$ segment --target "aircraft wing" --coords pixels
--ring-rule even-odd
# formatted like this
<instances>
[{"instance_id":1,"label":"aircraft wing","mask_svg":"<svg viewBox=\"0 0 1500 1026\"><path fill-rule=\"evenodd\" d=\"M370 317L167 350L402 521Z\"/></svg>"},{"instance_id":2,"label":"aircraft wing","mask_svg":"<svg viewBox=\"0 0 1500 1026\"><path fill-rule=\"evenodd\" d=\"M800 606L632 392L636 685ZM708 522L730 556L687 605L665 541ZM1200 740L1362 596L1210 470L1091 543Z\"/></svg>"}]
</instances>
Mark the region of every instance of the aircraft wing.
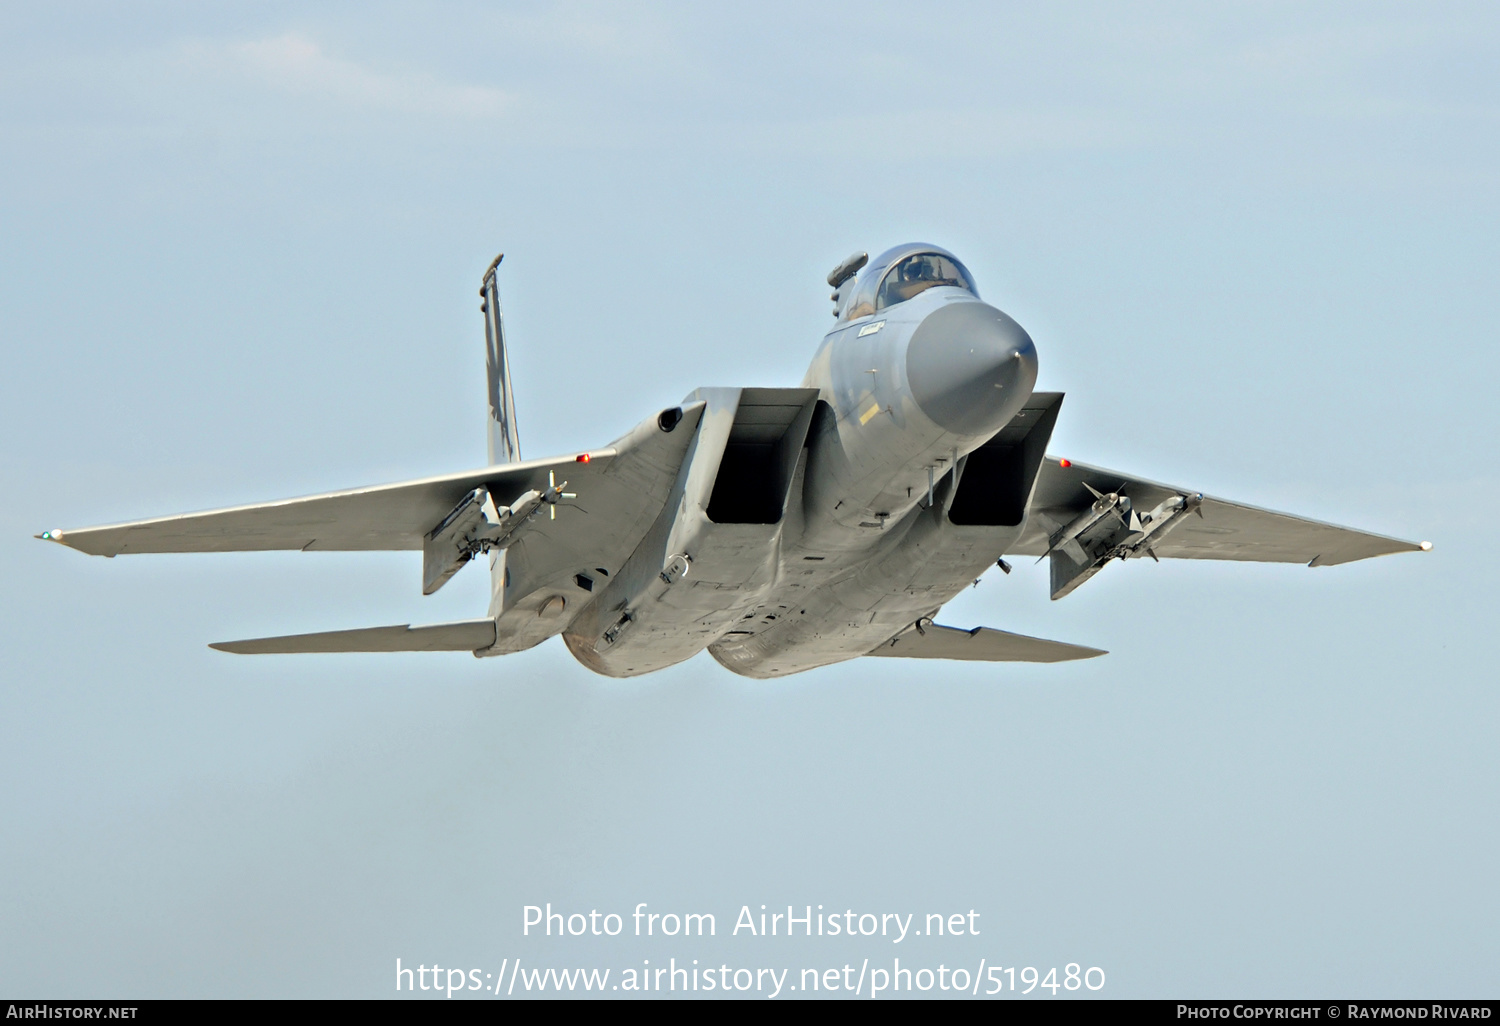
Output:
<instances>
[{"instance_id":1,"label":"aircraft wing","mask_svg":"<svg viewBox=\"0 0 1500 1026\"><path fill-rule=\"evenodd\" d=\"M1021 536L1007 551L1017 554L1051 557L1051 598L1063 598L1115 558L1179 558L1302 563L1311 566L1333 565L1390 553L1431 549L1429 544L1406 541L1220 499L1101 468L1047 457L1040 470Z\"/></svg>"},{"instance_id":2,"label":"aircraft wing","mask_svg":"<svg viewBox=\"0 0 1500 1026\"><path fill-rule=\"evenodd\" d=\"M656 517L676 477L704 406L700 403L684 407L682 421L667 433L653 416L608 448L561 457L498 465L461 473L256 504L94 527L49 531L39 536L94 555L275 550L423 550L425 540L477 489L485 489L498 507L565 483L569 494L554 530L531 533L566 534L570 553L588 553L595 544L618 548L622 535L643 530Z\"/></svg>"},{"instance_id":3,"label":"aircraft wing","mask_svg":"<svg viewBox=\"0 0 1500 1026\"><path fill-rule=\"evenodd\" d=\"M1161 503L1179 497L1197 501L1181 515L1181 521L1150 546L1156 557L1302 563L1314 566L1333 565L1390 553L1423 550L1431 545L1407 541L1242 504L1076 462L1064 467L1058 458L1047 457L1039 474L1023 536L1010 551L1022 555L1042 556L1049 551L1051 538L1095 502L1094 491L1127 495L1136 514L1147 513Z\"/></svg>"},{"instance_id":4,"label":"aircraft wing","mask_svg":"<svg viewBox=\"0 0 1500 1026\"><path fill-rule=\"evenodd\" d=\"M484 486L501 502L533 488L546 489L550 472L577 492L606 473L617 452L609 449L591 452L587 463L574 456L495 466L461 473L255 504L86 528L49 531L43 537L92 555L279 550L393 550L422 549L424 537L467 493Z\"/></svg>"}]
</instances>

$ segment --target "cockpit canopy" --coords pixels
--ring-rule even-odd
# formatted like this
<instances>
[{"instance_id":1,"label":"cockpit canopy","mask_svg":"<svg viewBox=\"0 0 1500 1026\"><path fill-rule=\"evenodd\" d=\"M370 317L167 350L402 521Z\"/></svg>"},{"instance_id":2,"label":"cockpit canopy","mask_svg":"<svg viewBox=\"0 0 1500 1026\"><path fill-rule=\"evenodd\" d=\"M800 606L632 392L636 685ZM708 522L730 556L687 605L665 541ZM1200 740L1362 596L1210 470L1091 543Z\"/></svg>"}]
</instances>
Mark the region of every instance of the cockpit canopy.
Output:
<instances>
[{"instance_id":1,"label":"cockpit canopy","mask_svg":"<svg viewBox=\"0 0 1500 1026\"><path fill-rule=\"evenodd\" d=\"M975 293L969 273L957 260L937 253L920 253L906 257L887 272L878 291L875 306L876 311L911 298L928 288L940 285L956 286Z\"/></svg>"},{"instance_id":2,"label":"cockpit canopy","mask_svg":"<svg viewBox=\"0 0 1500 1026\"><path fill-rule=\"evenodd\" d=\"M866 316L908 300L928 289L939 286L957 287L977 296L977 290L967 269L951 254L937 247L920 244L907 244L887 251L869 265L857 282L845 287L855 287L855 293L846 307L841 320L852 320Z\"/></svg>"}]
</instances>

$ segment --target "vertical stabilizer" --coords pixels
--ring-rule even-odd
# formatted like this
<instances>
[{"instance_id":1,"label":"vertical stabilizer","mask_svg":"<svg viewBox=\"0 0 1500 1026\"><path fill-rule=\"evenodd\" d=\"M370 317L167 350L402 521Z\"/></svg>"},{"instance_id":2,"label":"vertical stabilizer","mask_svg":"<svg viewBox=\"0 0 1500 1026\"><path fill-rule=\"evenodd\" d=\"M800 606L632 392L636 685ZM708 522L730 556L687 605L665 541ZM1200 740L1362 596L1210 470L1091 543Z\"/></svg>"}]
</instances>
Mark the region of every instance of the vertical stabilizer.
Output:
<instances>
[{"instance_id":1,"label":"vertical stabilizer","mask_svg":"<svg viewBox=\"0 0 1500 1026\"><path fill-rule=\"evenodd\" d=\"M492 465L515 462L521 459L510 373L503 323L503 313L497 287L497 269L503 258L503 252L486 269L480 291L486 331L486 365L488 384L488 420L487 433L489 461Z\"/></svg>"}]
</instances>

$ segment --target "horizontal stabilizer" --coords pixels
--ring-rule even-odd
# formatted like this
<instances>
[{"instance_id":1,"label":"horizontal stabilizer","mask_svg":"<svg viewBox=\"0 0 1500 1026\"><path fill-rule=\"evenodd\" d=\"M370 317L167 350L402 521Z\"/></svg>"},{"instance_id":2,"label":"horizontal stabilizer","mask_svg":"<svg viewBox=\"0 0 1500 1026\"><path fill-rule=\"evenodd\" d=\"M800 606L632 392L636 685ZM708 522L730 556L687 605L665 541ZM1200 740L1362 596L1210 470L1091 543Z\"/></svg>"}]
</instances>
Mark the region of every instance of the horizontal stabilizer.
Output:
<instances>
[{"instance_id":1,"label":"horizontal stabilizer","mask_svg":"<svg viewBox=\"0 0 1500 1026\"><path fill-rule=\"evenodd\" d=\"M493 646L496 636L496 624L491 618L421 626L399 625L214 643L211 648L237 654L259 654L448 651L477 651Z\"/></svg>"},{"instance_id":2,"label":"horizontal stabilizer","mask_svg":"<svg viewBox=\"0 0 1500 1026\"><path fill-rule=\"evenodd\" d=\"M1090 658L1106 654L1105 650L1036 638L985 627L967 630L928 623L920 629L912 628L868 654L874 656L1005 662L1057 662Z\"/></svg>"}]
</instances>

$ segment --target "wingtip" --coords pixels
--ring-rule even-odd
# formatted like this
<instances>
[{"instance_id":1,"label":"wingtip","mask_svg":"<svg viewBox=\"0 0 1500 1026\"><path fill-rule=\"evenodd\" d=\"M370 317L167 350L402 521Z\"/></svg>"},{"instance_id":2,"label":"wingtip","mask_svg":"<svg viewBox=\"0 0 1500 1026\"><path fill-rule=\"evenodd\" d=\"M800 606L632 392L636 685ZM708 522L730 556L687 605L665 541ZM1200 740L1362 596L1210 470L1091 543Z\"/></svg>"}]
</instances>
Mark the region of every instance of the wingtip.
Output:
<instances>
[{"instance_id":1,"label":"wingtip","mask_svg":"<svg viewBox=\"0 0 1500 1026\"><path fill-rule=\"evenodd\" d=\"M1433 546L1430 541L1425 540L1419 543L1418 547L1420 551L1427 552L1432 550Z\"/></svg>"},{"instance_id":2,"label":"wingtip","mask_svg":"<svg viewBox=\"0 0 1500 1026\"><path fill-rule=\"evenodd\" d=\"M112 559L118 552L90 543L90 536L87 529L75 529L68 535L61 529L49 529L33 536L35 539L55 543L88 555L99 555Z\"/></svg>"}]
</instances>

